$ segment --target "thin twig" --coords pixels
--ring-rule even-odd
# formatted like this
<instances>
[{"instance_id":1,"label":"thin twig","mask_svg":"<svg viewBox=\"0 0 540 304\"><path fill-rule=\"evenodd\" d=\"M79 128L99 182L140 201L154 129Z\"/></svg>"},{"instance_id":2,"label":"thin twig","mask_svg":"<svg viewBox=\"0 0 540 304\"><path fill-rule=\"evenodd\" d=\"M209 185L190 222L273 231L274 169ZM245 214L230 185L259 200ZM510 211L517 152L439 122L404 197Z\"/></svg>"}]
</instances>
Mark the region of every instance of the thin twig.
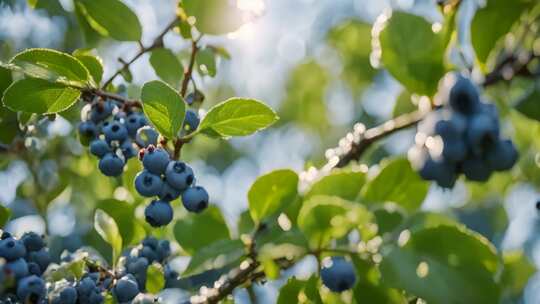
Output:
<instances>
[{"instance_id":1,"label":"thin twig","mask_svg":"<svg viewBox=\"0 0 540 304\"><path fill-rule=\"evenodd\" d=\"M111 77L104 82L102 88L106 88L110 84L111 84L114 79L121 74L124 70L129 69L130 65L132 64L144 54L156 48L163 46L163 38L177 23L180 19L177 17L172 21L171 21L163 31L154 39L153 43L149 46L145 47L139 41L140 50L127 62L120 59L123 64Z\"/></svg>"},{"instance_id":2,"label":"thin twig","mask_svg":"<svg viewBox=\"0 0 540 304\"><path fill-rule=\"evenodd\" d=\"M192 47L190 59L187 69L185 70L183 79L180 92L181 96L184 97L186 96L188 85L190 80L191 80L197 53L199 50L198 43L202 37L202 34L198 39L194 40L192 40L192 43L191 47Z\"/></svg>"}]
</instances>

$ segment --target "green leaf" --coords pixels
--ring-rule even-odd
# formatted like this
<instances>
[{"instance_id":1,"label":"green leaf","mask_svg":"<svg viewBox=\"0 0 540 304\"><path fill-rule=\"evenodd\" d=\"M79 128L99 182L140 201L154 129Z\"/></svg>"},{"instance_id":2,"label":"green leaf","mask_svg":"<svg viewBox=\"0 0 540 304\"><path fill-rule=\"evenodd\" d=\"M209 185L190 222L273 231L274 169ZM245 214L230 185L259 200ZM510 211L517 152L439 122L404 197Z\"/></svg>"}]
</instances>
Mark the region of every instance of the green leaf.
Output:
<instances>
[{"instance_id":1,"label":"green leaf","mask_svg":"<svg viewBox=\"0 0 540 304\"><path fill-rule=\"evenodd\" d=\"M95 213L94 220L94 228L101 237L112 247L113 257L113 264L117 260L120 255L122 248L122 239L117 225L114 219L105 212L103 210L97 209Z\"/></svg>"},{"instance_id":2,"label":"green leaf","mask_svg":"<svg viewBox=\"0 0 540 304\"><path fill-rule=\"evenodd\" d=\"M400 246L394 245L383 249L384 255L381 265L381 271L385 285L404 290L425 300L429 303L453 304L484 303L499 303L499 290L496 280L497 269L500 265L495 248L484 238L478 234L457 226L440 226L432 228L428 228L411 233L410 238L400 237Z\"/></svg>"},{"instance_id":3,"label":"green leaf","mask_svg":"<svg viewBox=\"0 0 540 304\"><path fill-rule=\"evenodd\" d=\"M540 81L536 81L531 88L527 90L515 105L515 109L521 113L529 118L534 119L540 122Z\"/></svg>"},{"instance_id":4,"label":"green leaf","mask_svg":"<svg viewBox=\"0 0 540 304\"><path fill-rule=\"evenodd\" d=\"M19 131L19 124L18 120L17 113L14 112L1 105L0 106L0 142L8 144L11 143Z\"/></svg>"},{"instance_id":5,"label":"green leaf","mask_svg":"<svg viewBox=\"0 0 540 304\"><path fill-rule=\"evenodd\" d=\"M219 35L235 31L243 24L242 12L231 2L227 0L184 0L182 3L188 15L195 17L195 25L200 32L212 35Z\"/></svg>"},{"instance_id":6,"label":"green leaf","mask_svg":"<svg viewBox=\"0 0 540 304\"><path fill-rule=\"evenodd\" d=\"M144 112L153 124L162 135L170 139L175 138L181 128L185 115L185 103L182 97L171 87L165 83L157 80L143 84L141 95Z\"/></svg>"},{"instance_id":7,"label":"green leaf","mask_svg":"<svg viewBox=\"0 0 540 304\"><path fill-rule=\"evenodd\" d=\"M404 222L406 215L405 211L400 207L392 203L386 203L380 207L372 211L375 216L378 228L377 232L381 235L387 233L391 233Z\"/></svg>"},{"instance_id":8,"label":"green leaf","mask_svg":"<svg viewBox=\"0 0 540 304\"><path fill-rule=\"evenodd\" d=\"M252 185L248 193L249 208L251 216L256 223L259 223L266 218L276 214L284 209L288 203L292 202L297 194L298 182L298 176L293 170L276 170L259 177Z\"/></svg>"},{"instance_id":9,"label":"green leaf","mask_svg":"<svg viewBox=\"0 0 540 304\"><path fill-rule=\"evenodd\" d=\"M49 281L57 282L56 281L73 279L77 280L81 278L85 269L86 263L82 257L78 257L69 262L66 262L61 264L56 267L49 267L44 275Z\"/></svg>"},{"instance_id":10,"label":"green leaf","mask_svg":"<svg viewBox=\"0 0 540 304\"><path fill-rule=\"evenodd\" d=\"M278 120L278 116L273 110L263 103L253 99L235 98L231 98L212 107L202 121L199 127L198 131L211 135L216 134L223 137L236 136L246 136L268 127Z\"/></svg>"},{"instance_id":11,"label":"green leaf","mask_svg":"<svg viewBox=\"0 0 540 304\"><path fill-rule=\"evenodd\" d=\"M307 237L312 248L321 248L328 244L330 240L339 238L344 236L355 227L361 227L371 221L372 217L371 213L361 205L344 200L337 197L325 196L314 196L304 202L298 216L298 226Z\"/></svg>"},{"instance_id":12,"label":"green leaf","mask_svg":"<svg viewBox=\"0 0 540 304\"><path fill-rule=\"evenodd\" d=\"M383 285L381 281L381 275L377 267L370 263L354 255L352 259L356 269L357 278L357 282L354 287L353 294L355 300L357 304L383 303L388 304L405 304L409 303L405 297L397 290L389 288Z\"/></svg>"},{"instance_id":13,"label":"green leaf","mask_svg":"<svg viewBox=\"0 0 540 304\"><path fill-rule=\"evenodd\" d=\"M305 281L299 280L294 277L288 279L287 283L281 287L279 291L279 295L277 300L277 304L281 304L298 303L300 302L298 298L300 293L303 289L306 283Z\"/></svg>"},{"instance_id":14,"label":"green leaf","mask_svg":"<svg viewBox=\"0 0 540 304\"><path fill-rule=\"evenodd\" d=\"M477 57L480 62L485 63L487 60L491 51L499 40L510 30L512 26L519 18L522 13L532 7L535 1L527 0L516 0L512 1L502 0L488 0L487 5L476 12L471 25L471 36L472 44L475 50Z\"/></svg>"},{"instance_id":15,"label":"green leaf","mask_svg":"<svg viewBox=\"0 0 540 304\"><path fill-rule=\"evenodd\" d=\"M394 106L392 115L394 118L403 114L409 113L415 111L418 107L413 103L411 98L411 94L405 90L403 90L398 97Z\"/></svg>"},{"instance_id":16,"label":"green leaf","mask_svg":"<svg viewBox=\"0 0 540 304\"><path fill-rule=\"evenodd\" d=\"M536 273L537 269L524 253L519 251L514 251L510 252L505 252L503 256L504 264L504 269L501 280L501 284L504 296L515 299L519 298L528 282L529 278Z\"/></svg>"},{"instance_id":17,"label":"green leaf","mask_svg":"<svg viewBox=\"0 0 540 304\"><path fill-rule=\"evenodd\" d=\"M4 226L8 221L11 215L11 210L8 208L2 205L0 205L0 228L4 227Z\"/></svg>"},{"instance_id":18,"label":"green leaf","mask_svg":"<svg viewBox=\"0 0 540 304\"><path fill-rule=\"evenodd\" d=\"M306 193L305 198L308 198L315 195L322 195L337 196L347 200L355 201L366 179L364 173L360 172L356 172L349 170L334 170L329 175L325 176L311 186L310 190Z\"/></svg>"},{"instance_id":19,"label":"green leaf","mask_svg":"<svg viewBox=\"0 0 540 304\"><path fill-rule=\"evenodd\" d=\"M73 54L75 58L79 60L87 69L92 77L95 83L98 84L101 82L104 71L103 67L103 63L101 58L93 55L89 52L81 50L76 50Z\"/></svg>"},{"instance_id":20,"label":"green leaf","mask_svg":"<svg viewBox=\"0 0 540 304\"><path fill-rule=\"evenodd\" d=\"M204 213L198 214L189 214L185 217L178 220L174 226L174 234L177 241L184 250L191 254L195 254L200 249L222 239L230 239L230 234L229 229L218 207L210 206ZM197 237L192 236L197 235Z\"/></svg>"},{"instance_id":21,"label":"green leaf","mask_svg":"<svg viewBox=\"0 0 540 304\"><path fill-rule=\"evenodd\" d=\"M165 285L165 281L163 269L160 264L154 263L147 268L146 284L146 291L152 294L157 294L163 289Z\"/></svg>"},{"instance_id":22,"label":"green leaf","mask_svg":"<svg viewBox=\"0 0 540 304\"><path fill-rule=\"evenodd\" d=\"M74 12L77 22L82 33L84 37L84 40L88 46L94 46L98 43L101 38L101 35L93 29L89 23L87 17L86 10L84 6L80 3L78 1L74 1Z\"/></svg>"},{"instance_id":23,"label":"green leaf","mask_svg":"<svg viewBox=\"0 0 540 304\"><path fill-rule=\"evenodd\" d=\"M393 202L399 205L409 211L415 211L420 207L427 194L429 187L429 183L423 181L420 177L412 168L408 160L403 158L399 158L387 162L376 177L368 182L363 189L362 194L362 202L368 204L383 203L389 201Z\"/></svg>"},{"instance_id":24,"label":"green leaf","mask_svg":"<svg viewBox=\"0 0 540 304\"><path fill-rule=\"evenodd\" d=\"M244 244L239 240L220 240L200 249L193 255L187 268L183 274L183 276L187 276L191 275L212 269L217 269L231 264L237 262L244 254Z\"/></svg>"},{"instance_id":25,"label":"green leaf","mask_svg":"<svg viewBox=\"0 0 540 304\"><path fill-rule=\"evenodd\" d=\"M3 95L4 92L9 86L12 82L12 74L10 70L2 67L0 65L0 95Z\"/></svg>"},{"instance_id":26,"label":"green leaf","mask_svg":"<svg viewBox=\"0 0 540 304\"><path fill-rule=\"evenodd\" d=\"M157 75L164 81L174 87L178 87L183 76L183 71L184 69L181 63L171 50L164 48L160 48L152 51L149 61Z\"/></svg>"},{"instance_id":27,"label":"green leaf","mask_svg":"<svg viewBox=\"0 0 540 304\"><path fill-rule=\"evenodd\" d=\"M201 74L206 75L213 77L216 75L216 57L214 52L213 49L209 48L205 48L197 53L196 60L197 65L198 69Z\"/></svg>"},{"instance_id":28,"label":"green leaf","mask_svg":"<svg viewBox=\"0 0 540 304\"><path fill-rule=\"evenodd\" d=\"M69 108L76 102L80 95L80 91L73 88L67 87L61 84L53 83L41 79L33 78L27 78L15 82L5 91L2 100L3 104L8 108L14 111L20 111L29 113L48 114L61 112Z\"/></svg>"},{"instance_id":29,"label":"green leaf","mask_svg":"<svg viewBox=\"0 0 540 304\"><path fill-rule=\"evenodd\" d=\"M142 30L140 22L134 12L127 6L119 0L76 0L83 8L83 13L91 27L103 36L107 36L120 41L140 41L142 34Z\"/></svg>"},{"instance_id":30,"label":"green leaf","mask_svg":"<svg viewBox=\"0 0 540 304\"><path fill-rule=\"evenodd\" d=\"M394 77L406 87L408 91L424 95L432 96L436 92L439 80L445 74L445 68L443 62L445 47L443 37L434 33L431 24L421 17L401 12L394 11L391 17L382 31L379 36L382 54L381 59L384 66Z\"/></svg>"},{"instance_id":31,"label":"green leaf","mask_svg":"<svg viewBox=\"0 0 540 304\"><path fill-rule=\"evenodd\" d=\"M24 73L30 76L54 81L60 80L69 81L85 84L90 80L90 76L89 72L83 64L77 59L71 55L54 50L48 49L35 49L28 49L15 55L10 61L9 63L20 67Z\"/></svg>"},{"instance_id":32,"label":"green leaf","mask_svg":"<svg viewBox=\"0 0 540 304\"><path fill-rule=\"evenodd\" d=\"M135 233L137 229L138 222L134 220L135 216L135 206L130 204L126 202L113 199L109 199L105 200L97 201L96 208L104 211L110 216L114 219L118 226L118 228L124 244L126 246L135 242L140 241L134 237L136 237Z\"/></svg>"},{"instance_id":33,"label":"green leaf","mask_svg":"<svg viewBox=\"0 0 540 304\"><path fill-rule=\"evenodd\" d=\"M237 225L237 230L239 235L244 234L248 234L254 231L255 225L253 219L251 218L249 210L245 210L240 214Z\"/></svg>"}]
</instances>

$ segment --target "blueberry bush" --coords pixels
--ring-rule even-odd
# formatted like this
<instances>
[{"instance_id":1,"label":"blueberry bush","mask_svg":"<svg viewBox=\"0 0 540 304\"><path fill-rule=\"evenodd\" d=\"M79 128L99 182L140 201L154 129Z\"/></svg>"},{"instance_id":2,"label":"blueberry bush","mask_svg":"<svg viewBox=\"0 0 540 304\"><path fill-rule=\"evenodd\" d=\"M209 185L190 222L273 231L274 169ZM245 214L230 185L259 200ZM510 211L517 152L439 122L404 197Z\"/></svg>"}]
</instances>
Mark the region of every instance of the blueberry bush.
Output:
<instances>
[{"instance_id":1,"label":"blueberry bush","mask_svg":"<svg viewBox=\"0 0 540 304\"><path fill-rule=\"evenodd\" d=\"M0 303L102 304L107 303L304 303L448 304L539 303L534 261L540 192L540 4L533 0L461 0L417 1L394 1L372 17L351 15L352 0L323 11L332 21L317 32L322 47L309 49L279 78L285 82L280 104L240 96L220 73L241 68L243 83L257 82L252 69L234 65L234 52L229 52L226 43L267 16L249 9L264 1L192 0L147 2L144 9L133 10L137 1L109 0L13 0L0 2L0 18L7 18L3 12L25 11L29 22L33 16L64 24L64 38L52 48L0 33L0 171L3 193L0 209ZM250 175L236 170L226 187L243 190L233 206L214 185L207 168L221 174L240 160L253 161L263 156L266 166L248 188L242 186ZM271 136L296 131L317 144L302 143L305 165L292 169L279 164L294 162L293 144ZM159 21L161 29L146 29L148 7L165 11L170 20ZM349 96L352 104L332 103L331 91ZM152 70L150 80L141 82L137 64ZM300 46L295 44L275 45L281 55ZM127 45L131 51L111 56L110 48ZM515 201L529 218L520 222ZM57 231L67 222L72 224L68 234ZM31 216L43 225L23 223ZM526 188L529 194L514 198ZM391 109L382 114L372 109Z\"/></svg>"}]
</instances>

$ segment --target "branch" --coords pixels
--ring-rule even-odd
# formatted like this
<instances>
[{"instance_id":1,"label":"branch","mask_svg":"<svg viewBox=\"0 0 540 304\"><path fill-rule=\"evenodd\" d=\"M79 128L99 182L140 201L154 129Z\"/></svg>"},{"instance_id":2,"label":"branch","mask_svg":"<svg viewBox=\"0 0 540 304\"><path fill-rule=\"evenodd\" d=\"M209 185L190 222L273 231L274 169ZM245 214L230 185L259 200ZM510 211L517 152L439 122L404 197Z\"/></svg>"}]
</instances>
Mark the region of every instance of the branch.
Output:
<instances>
[{"instance_id":1,"label":"branch","mask_svg":"<svg viewBox=\"0 0 540 304\"><path fill-rule=\"evenodd\" d=\"M180 19L177 17L172 21L171 21L163 31L156 37L151 45L147 47L145 47L139 42L140 47L139 52L132 58L126 62L122 60L122 66L103 84L102 88L106 88L117 76L121 74L124 70L129 69L130 65L132 64L144 54L150 51L163 45L163 38L177 23Z\"/></svg>"},{"instance_id":2,"label":"branch","mask_svg":"<svg viewBox=\"0 0 540 304\"><path fill-rule=\"evenodd\" d=\"M199 50L198 43L202 37L202 34L198 39L194 40L192 40L192 49L190 59L188 66L189 67L185 70L180 93L182 97L185 97L186 95L189 82L192 78L192 75L197 53Z\"/></svg>"}]
</instances>

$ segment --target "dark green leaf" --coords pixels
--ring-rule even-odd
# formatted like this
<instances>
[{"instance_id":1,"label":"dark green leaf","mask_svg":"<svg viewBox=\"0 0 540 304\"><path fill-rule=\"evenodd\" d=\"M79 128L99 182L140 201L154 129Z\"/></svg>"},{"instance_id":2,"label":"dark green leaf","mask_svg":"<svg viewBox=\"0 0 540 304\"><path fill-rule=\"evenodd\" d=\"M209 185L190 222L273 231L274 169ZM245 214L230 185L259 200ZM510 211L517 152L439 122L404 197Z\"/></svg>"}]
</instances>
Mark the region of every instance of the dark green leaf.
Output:
<instances>
[{"instance_id":1,"label":"dark green leaf","mask_svg":"<svg viewBox=\"0 0 540 304\"><path fill-rule=\"evenodd\" d=\"M160 48L152 51L149 61L157 75L164 81L174 87L178 87L183 76L183 67L181 63L171 50L164 48Z\"/></svg>"},{"instance_id":2,"label":"dark green leaf","mask_svg":"<svg viewBox=\"0 0 540 304\"><path fill-rule=\"evenodd\" d=\"M45 79L53 81L60 80L76 82L84 84L90 80L90 74L84 65L77 59L71 55L54 50L48 49L28 49L17 54L10 60L10 64L20 67L24 73L33 77Z\"/></svg>"},{"instance_id":3,"label":"dark green leaf","mask_svg":"<svg viewBox=\"0 0 540 304\"><path fill-rule=\"evenodd\" d=\"M382 168L379 174L365 185L362 192L362 202L367 204L382 203L389 201L396 203L409 211L414 211L419 208L426 196L429 188L429 184L421 179L419 175L413 170L408 160L399 158L387 162Z\"/></svg>"},{"instance_id":4,"label":"dark green leaf","mask_svg":"<svg viewBox=\"0 0 540 304\"><path fill-rule=\"evenodd\" d=\"M143 108L146 115L161 134L166 137L171 139L176 137L183 123L185 115L185 103L182 97L171 87L165 83L160 81L152 81L144 84L142 89L141 98L143 102Z\"/></svg>"},{"instance_id":5,"label":"dark green leaf","mask_svg":"<svg viewBox=\"0 0 540 304\"><path fill-rule=\"evenodd\" d=\"M215 135L216 134L223 137L236 136L246 136L268 127L278 120L278 117L274 111L262 102L253 99L231 98L212 107L202 121L198 131L203 133Z\"/></svg>"},{"instance_id":6,"label":"dark green leaf","mask_svg":"<svg viewBox=\"0 0 540 304\"><path fill-rule=\"evenodd\" d=\"M410 93L408 93L405 89L398 97L395 104L392 115L393 117L397 117L397 116L415 111L417 108L417 106L413 104Z\"/></svg>"},{"instance_id":7,"label":"dark green leaf","mask_svg":"<svg viewBox=\"0 0 540 304\"><path fill-rule=\"evenodd\" d=\"M381 283L381 275L377 267L366 261L353 255L352 259L356 269L357 282L353 290L353 293L356 304L370 304L374 303L395 304L405 304L409 303L403 295L397 290L386 287Z\"/></svg>"},{"instance_id":8,"label":"dark green leaf","mask_svg":"<svg viewBox=\"0 0 540 304\"><path fill-rule=\"evenodd\" d=\"M195 17L196 21L195 25L200 32L213 35L220 35L237 30L243 23L242 12L233 3L226 0L183 0L183 5L187 14Z\"/></svg>"},{"instance_id":9,"label":"dark green leaf","mask_svg":"<svg viewBox=\"0 0 540 304\"><path fill-rule=\"evenodd\" d=\"M502 0L487 0L487 5L477 11L471 25L471 36L472 44L476 52L477 57L482 63L486 62L491 51L499 40L509 31L512 26L519 18L521 14L533 5L535 1L529 0L516 0L512 1Z\"/></svg>"},{"instance_id":10,"label":"dark green leaf","mask_svg":"<svg viewBox=\"0 0 540 304\"><path fill-rule=\"evenodd\" d=\"M503 291L503 295L511 299L517 299L521 295L531 276L535 274L537 270L533 263L532 263L522 251L505 252L503 257L504 263L504 269L501 280L501 286Z\"/></svg>"},{"instance_id":11,"label":"dark green leaf","mask_svg":"<svg viewBox=\"0 0 540 304\"><path fill-rule=\"evenodd\" d=\"M10 70L2 67L0 65L0 95L3 95L3 93L9 86L12 82L12 75Z\"/></svg>"},{"instance_id":12,"label":"dark green leaf","mask_svg":"<svg viewBox=\"0 0 540 304\"><path fill-rule=\"evenodd\" d=\"M473 232L457 226L438 226L438 227L422 229L412 233L406 237L402 235L399 242L400 246L392 245L384 249L385 254L381 266L381 271L384 283L389 286L402 289L425 300L429 303L455 304L484 303L499 303L499 288L495 280L499 262L495 248L483 237Z\"/></svg>"},{"instance_id":13,"label":"dark green leaf","mask_svg":"<svg viewBox=\"0 0 540 304\"><path fill-rule=\"evenodd\" d=\"M108 36L114 39L122 41L138 41L141 39L142 31L141 25L137 17L130 8L120 1L118 0L76 0L76 2L82 5L84 15L92 28L103 36Z\"/></svg>"},{"instance_id":14,"label":"dark green leaf","mask_svg":"<svg viewBox=\"0 0 540 304\"><path fill-rule=\"evenodd\" d=\"M74 56L86 67L93 79L96 84L98 84L101 82L104 70L103 69L103 64L101 58L93 55L89 52L84 51L80 50L74 51Z\"/></svg>"},{"instance_id":15,"label":"dark green leaf","mask_svg":"<svg viewBox=\"0 0 540 304\"><path fill-rule=\"evenodd\" d=\"M216 57L214 52L213 49L209 48L205 48L197 53L196 61L198 69L201 74L206 75L213 77L216 75Z\"/></svg>"},{"instance_id":16,"label":"dark green leaf","mask_svg":"<svg viewBox=\"0 0 540 304\"><path fill-rule=\"evenodd\" d=\"M251 216L256 223L259 223L266 218L275 214L283 210L287 203L291 203L297 194L298 180L298 176L294 171L288 170L276 170L259 177L251 187L248 193L249 208Z\"/></svg>"},{"instance_id":17,"label":"dark green leaf","mask_svg":"<svg viewBox=\"0 0 540 304\"><path fill-rule=\"evenodd\" d=\"M238 220L238 224L237 226L238 234L248 234L252 232L255 227L255 225L253 219L251 218L249 210L244 210L240 215Z\"/></svg>"},{"instance_id":18,"label":"dark green leaf","mask_svg":"<svg viewBox=\"0 0 540 304\"><path fill-rule=\"evenodd\" d=\"M2 101L5 106L14 111L43 114L56 113L66 110L76 102L80 95L78 90L59 84L49 82L45 80L34 78L26 78L13 83L5 92Z\"/></svg>"},{"instance_id":19,"label":"dark green leaf","mask_svg":"<svg viewBox=\"0 0 540 304\"><path fill-rule=\"evenodd\" d=\"M116 261L119 256L121 252L122 246L122 239L117 225L114 219L102 210L97 209L95 213L94 220L94 228L103 239L112 247L113 255L113 261Z\"/></svg>"},{"instance_id":20,"label":"dark green leaf","mask_svg":"<svg viewBox=\"0 0 540 304\"><path fill-rule=\"evenodd\" d=\"M11 210L8 208L2 205L0 205L0 228L4 227L4 226L7 222L9 219L11 215Z\"/></svg>"},{"instance_id":21,"label":"dark green leaf","mask_svg":"<svg viewBox=\"0 0 540 304\"><path fill-rule=\"evenodd\" d=\"M136 239L134 240L137 222L134 218L135 217L134 210L134 206L126 202L113 199L106 199L108 200L97 201L96 208L104 211L110 216L114 219L118 226L124 245L126 246L135 242L139 240Z\"/></svg>"},{"instance_id":22,"label":"dark green leaf","mask_svg":"<svg viewBox=\"0 0 540 304\"><path fill-rule=\"evenodd\" d=\"M219 209L219 208L212 206L200 214L190 214L185 217L178 220L174 227L174 234L176 239L182 248L190 254L194 254L198 250L215 242L216 241L230 238L230 234L229 229Z\"/></svg>"},{"instance_id":23,"label":"dark green leaf","mask_svg":"<svg viewBox=\"0 0 540 304\"><path fill-rule=\"evenodd\" d=\"M365 182L365 174L361 172L355 172L348 170L337 170L322 178L311 186L310 190L306 193L305 197L308 198L315 195L322 195L337 196L347 200L354 201L360 192L361 188Z\"/></svg>"},{"instance_id":24,"label":"dark green leaf","mask_svg":"<svg viewBox=\"0 0 540 304\"><path fill-rule=\"evenodd\" d=\"M540 121L540 81L537 81L519 100L514 108L524 115L530 118L535 120Z\"/></svg>"},{"instance_id":25,"label":"dark green leaf","mask_svg":"<svg viewBox=\"0 0 540 304\"><path fill-rule=\"evenodd\" d=\"M380 42L382 54L381 60L386 69L411 92L431 96L436 92L439 80L445 74L445 68L443 62L445 47L443 37L433 32L431 24L421 17L402 12L394 11L390 19L380 34Z\"/></svg>"},{"instance_id":26,"label":"dark green leaf","mask_svg":"<svg viewBox=\"0 0 540 304\"><path fill-rule=\"evenodd\" d=\"M0 142L7 144L11 143L19 131L19 125L18 120L17 113L14 112L1 105L0 106Z\"/></svg>"},{"instance_id":27,"label":"dark green leaf","mask_svg":"<svg viewBox=\"0 0 540 304\"><path fill-rule=\"evenodd\" d=\"M372 211L375 216L378 228L377 232L381 235L385 233L389 233L393 231L402 224L406 216L405 211L400 207L392 203L386 203L380 207Z\"/></svg>"},{"instance_id":28,"label":"dark green leaf","mask_svg":"<svg viewBox=\"0 0 540 304\"><path fill-rule=\"evenodd\" d=\"M157 294L164 288L165 284L164 271L160 264L154 263L147 268L146 282L146 291L152 294Z\"/></svg>"},{"instance_id":29,"label":"dark green leaf","mask_svg":"<svg viewBox=\"0 0 540 304\"><path fill-rule=\"evenodd\" d=\"M220 240L198 250L193 256L187 268L183 274L183 276L187 276L202 272L207 270L220 268L233 263L238 262L240 258L244 255L244 244L239 240Z\"/></svg>"}]
</instances>

